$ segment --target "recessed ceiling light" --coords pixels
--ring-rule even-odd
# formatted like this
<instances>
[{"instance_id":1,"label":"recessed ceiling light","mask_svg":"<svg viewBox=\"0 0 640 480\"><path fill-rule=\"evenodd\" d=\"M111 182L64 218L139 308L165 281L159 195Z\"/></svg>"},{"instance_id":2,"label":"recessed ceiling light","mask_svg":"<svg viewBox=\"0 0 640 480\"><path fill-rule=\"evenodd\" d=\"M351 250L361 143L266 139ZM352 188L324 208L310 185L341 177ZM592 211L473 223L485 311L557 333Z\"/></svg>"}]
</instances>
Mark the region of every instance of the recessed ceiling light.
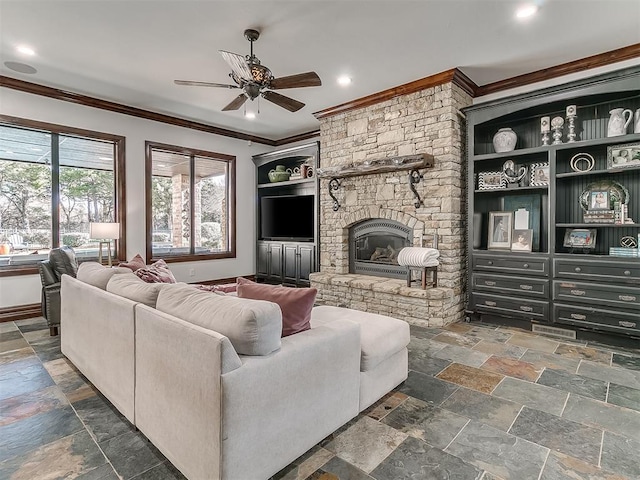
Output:
<instances>
[{"instance_id":1,"label":"recessed ceiling light","mask_svg":"<svg viewBox=\"0 0 640 480\"><path fill-rule=\"evenodd\" d=\"M351 78L345 75L338 77L337 81L339 85L344 86L348 86L350 83L351 85L352 80Z\"/></svg>"},{"instance_id":2,"label":"recessed ceiling light","mask_svg":"<svg viewBox=\"0 0 640 480\"><path fill-rule=\"evenodd\" d=\"M523 19L528 18L532 16L537 12L538 8L536 5L527 5L520 7L516 12L516 17L519 19Z\"/></svg>"},{"instance_id":3,"label":"recessed ceiling light","mask_svg":"<svg viewBox=\"0 0 640 480\"><path fill-rule=\"evenodd\" d=\"M256 118L256 114L253 112L247 111L244 115L246 119L252 120Z\"/></svg>"},{"instance_id":4,"label":"recessed ceiling light","mask_svg":"<svg viewBox=\"0 0 640 480\"><path fill-rule=\"evenodd\" d=\"M22 54L31 56L35 55L35 51L30 47L26 45L18 45L16 48L17 51Z\"/></svg>"}]
</instances>

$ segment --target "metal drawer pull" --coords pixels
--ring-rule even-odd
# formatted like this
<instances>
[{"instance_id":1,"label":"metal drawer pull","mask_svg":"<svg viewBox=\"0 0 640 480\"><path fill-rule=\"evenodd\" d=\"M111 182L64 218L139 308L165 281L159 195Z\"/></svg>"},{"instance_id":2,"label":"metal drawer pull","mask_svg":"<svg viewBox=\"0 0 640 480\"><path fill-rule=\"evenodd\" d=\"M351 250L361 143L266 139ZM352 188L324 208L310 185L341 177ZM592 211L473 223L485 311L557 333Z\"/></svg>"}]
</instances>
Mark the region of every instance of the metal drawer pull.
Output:
<instances>
[{"instance_id":1,"label":"metal drawer pull","mask_svg":"<svg viewBox=\"0 0 640 480\"><path fill-rule=\"evenodd\" d=\"M619 295L619 299L623 301L635 301L636 299L636 297L635 296L627 295Z\"/></svg>"},{"instance_id":2,"label":"metal drawer pull","mask_svg":"<svg viewBox=\"0 0 640 480\"><path fill-rule=\"evenodd\" d=\"M520 310L527 312L529 312L533 311L533 308L529 306L520 306Z\"/></svg>"},{"instance_id":3,"label":"metal drawer pull","mask_svg":"<svg viewBox=\"0 0 640 480\"><path fill-rule=\"evenodd\" d=\"M490 306L495 306L497 305L496 302L486 300L485 303L485 305Z\"/></svg>"},{"instance_id":4,"label":"metal drawer pull","mask_svg":"<svg viewBox=\"0 0 640 480\"><path fill-rule=\"evenodd\" d=\"M629 270L625 270L624 273L624 275L628 276L632 274L631 273Z\"/></svg>"},{"instance_id":5,"label":"metal drawer pull","mask_svg":"<svg viewBox=\"0 0 640 480\"><path fill-rule=\"evenodd\" d=\"M571 316L571 318L579 320L584 320L586 319L586 315L573 313L569 316Z\"/></svg>"},{"instance_id":6,"label":"metal drawer pull","mask_svg":"<svg viewBox=\"0 0 640 480\"><path fill-rule=\"evenodd\" d=\"M529 264L525 263L524 265L523 263L523 268L529 268Z\"/></svg>"},{"instance_id":7,"label":"metal drawer pull","mask_svg":"<svg viewBox=\"0 0 640 480\"><path fill-rule=\"evenodd\" d=\"M494 281L485 280L485 284L489 286L493 286L496 285L496 282Z\"/></svg>"},{"instance_id":8,"label":"metal drawer pull","mask_svg":"<svg viewBox=\"0 0 640 480\"><path fill-rule=\"evenodd\" d=\"M579 272L577 273L581 272L581 268L579 267L575 267L575 272Z\"/></svg>"},{"instance_id":9,"label":"metal drawer pull","mask_svg":"<svg viewBox=\"0 0 640 480\"><path fill-rule=\"evenodd\" d=\"M531 285L527 285L521 284L520 287L521 289L526 290L532 290L533 288L533 286Z\"/></svg>"},{"instance_id":10,"label":"metal drawer pull","mask_svg":"<svg viewBox=\"0 0 640 480\"><path fill-rule=\"evenodd\" d=\"M572 295L581 296L585 295L586 293L585 291L581 290L572 290L570 291Z\"/></svg>"},{"instance_id":11,"label":"metal drawer pull","mask_svg":"<svg viewBox=\"0 0 640 480\"><path fill-rule=\"evenodd\" d=\"M493 261L490 260L486 263L489 265L493 265Z\"/></svg>"},{"instance_id":12,"label":"metal drawer pull","mask_svg":"<svg viewBox=\"0 0 640 480\"><path fill-rule=\"evenodd\" d=\"M632 322L624 321L619 321L619 325L625 327L630 328L634 328L636 327L636 323Z\"/></svg>"}]
</instances>

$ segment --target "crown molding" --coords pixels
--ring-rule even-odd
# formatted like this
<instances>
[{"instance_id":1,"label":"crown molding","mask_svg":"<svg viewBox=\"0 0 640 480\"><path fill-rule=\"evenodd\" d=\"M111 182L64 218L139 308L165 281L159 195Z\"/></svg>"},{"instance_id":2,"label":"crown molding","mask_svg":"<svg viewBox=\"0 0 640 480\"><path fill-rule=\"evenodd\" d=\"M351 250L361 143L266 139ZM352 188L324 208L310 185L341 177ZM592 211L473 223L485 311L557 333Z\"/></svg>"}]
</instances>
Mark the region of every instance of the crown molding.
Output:
<instances>
[{"instance_id":1,"label":"crown molding","mask_svg":"<svg viewBox=\"0 0 640 480\"><path fill-rule=\"evenodd\" d=\"M604 66L622 61L640 57L640 43L611 51L555 66L484 85L477 88L475 97L478 97L535 83L586 70Z\"/></svg>"},{"instance_id":2,"label":"crown molding","mask_svg":"<svg viewBox=\"0 0 640 480\"><path fill-rule=\"evenodd\" d=\"M262 137L251 135L180 118L141 109L68 91L41 85L5 76L0 76L0 86L72 103L136 117L167 124L191 129L228 137L272 146L276 146L276 141Z\"/></svg>"},{"instance_id":3,"label":"crown molding","mask_svg":"<svg viewBox=\"0 0 640 480\"><path fill-rule=\"evenodd\" d=\"M484 85L479 87L459 69L455 68L348 102L313 113L316 118L320 119L383 102L398 96L404 95L447 83L453 83L475 98L586 70L640 57L640 44L634 44L626 47L567 63ZM271 146L280 146L317 137L320 131L316 130L277 140L256 136L167 115L153 112L88 96L12 78L0 75L0 86L38 95L163 123Z\"/></svg>"},{"instance_id":4,"label":"crown molding","mask_svg":"<svg viewBox=\"0 0 640 480\"><path fill-rule=\"evenodd\" d=\"M461 88L473 97L478 86L458 69L455 68L376 93L313 113L317 119L321 119L341 113L366 107L389 100L398 96L405 95L448 83L453 83Z\"/></svg>"}]
</instances>

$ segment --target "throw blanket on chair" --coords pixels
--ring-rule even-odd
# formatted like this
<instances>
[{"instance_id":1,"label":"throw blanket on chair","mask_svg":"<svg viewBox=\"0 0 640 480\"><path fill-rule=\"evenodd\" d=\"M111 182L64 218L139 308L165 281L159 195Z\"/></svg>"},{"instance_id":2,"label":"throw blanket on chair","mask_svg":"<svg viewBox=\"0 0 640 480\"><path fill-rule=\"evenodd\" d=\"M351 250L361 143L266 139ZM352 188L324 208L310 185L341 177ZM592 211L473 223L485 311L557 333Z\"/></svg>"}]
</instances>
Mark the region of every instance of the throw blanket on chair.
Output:
<instances>
[{"instance_id":1,"label":"throw blanket on chair","mask_svg":"<svg viewBox=\"0 0 640 480\"><path fill-rule=\"evenodd\" d=\"M439 251L433 248L413 247L406 247L401 249L397 258L399 265L413 267L433 267L439 265Z\"/></svg>"}]
</instances>

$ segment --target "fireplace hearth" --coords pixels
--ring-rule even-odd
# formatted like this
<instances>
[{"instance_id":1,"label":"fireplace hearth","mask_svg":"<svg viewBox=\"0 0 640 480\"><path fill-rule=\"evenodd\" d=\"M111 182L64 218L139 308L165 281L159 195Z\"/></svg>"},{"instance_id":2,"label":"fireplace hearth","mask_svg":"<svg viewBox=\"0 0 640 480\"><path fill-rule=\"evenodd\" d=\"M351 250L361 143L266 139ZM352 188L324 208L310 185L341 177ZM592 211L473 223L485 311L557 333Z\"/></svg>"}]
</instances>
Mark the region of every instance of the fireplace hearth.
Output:
<instances>
[{"instance_id":1,"label":"fireplace hearth","mask_svg":"<svg viewBox=\"0 0 640 480\"><path fill-rule=\"evenodd\" d=\"M397 258L399 251L406 246L410 246L413 233L412 229L394 220L382 219L368 219L353 225L349 230L349 273L397 278L406 278L408 272L407 267L398 265Z\"/></svg>"}]
</instances>

